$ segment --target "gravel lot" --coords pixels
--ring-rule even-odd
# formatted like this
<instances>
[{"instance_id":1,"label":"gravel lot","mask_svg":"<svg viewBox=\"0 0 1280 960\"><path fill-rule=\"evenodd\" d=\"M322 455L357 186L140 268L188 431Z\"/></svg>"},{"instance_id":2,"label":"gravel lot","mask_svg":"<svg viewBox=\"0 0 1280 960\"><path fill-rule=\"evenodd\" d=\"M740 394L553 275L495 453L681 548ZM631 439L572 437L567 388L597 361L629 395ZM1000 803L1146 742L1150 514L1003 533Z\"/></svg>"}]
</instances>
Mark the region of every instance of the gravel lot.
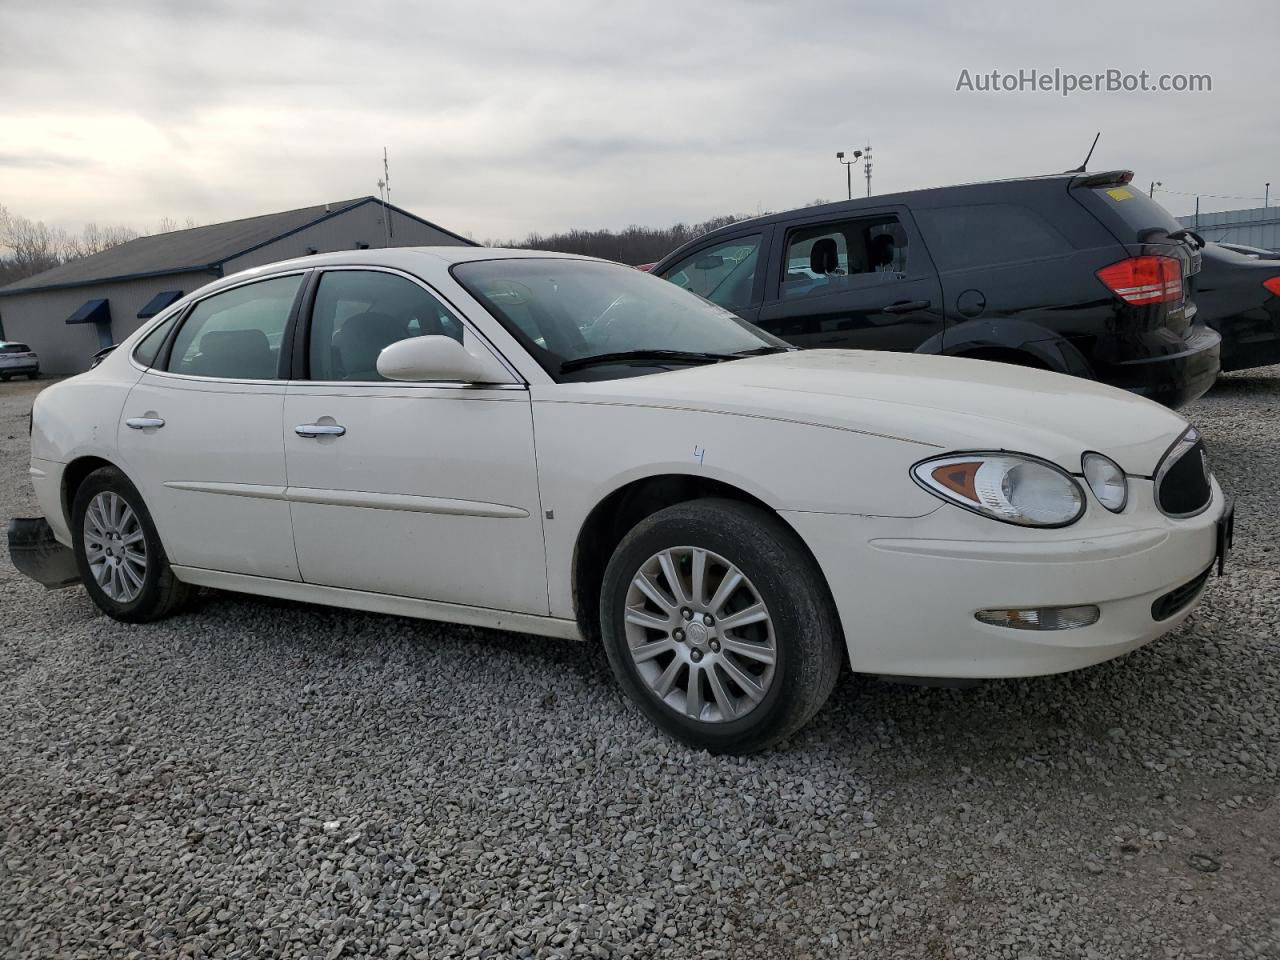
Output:
<instances>
[{"instance_id":1,"label":"gravel lot","mask_svg":"<svg viewBox=\"0 0 1280 960\"><path fill-rule=\"evenodd\" d=\"M45 592L0 559L0 952L6 957L522 957L819 958L1280 957L1280 496L1280 367L1230 376L1187 412L1206 432L1219 478L1238 498L1237 550L1226 578L1213 580L1198 612L1178 632L1120 661L1066 676L953 690L919 689L846 676L820 718L780 751L745 759L708 757L665 741L618 695L601 652L578 644L207 592L192 612L155 626L123 627L98 614L81 589ZM41 383L0 385L0 516L35 514L26 474L28 408Z\"/></svg>"}]
</instances>

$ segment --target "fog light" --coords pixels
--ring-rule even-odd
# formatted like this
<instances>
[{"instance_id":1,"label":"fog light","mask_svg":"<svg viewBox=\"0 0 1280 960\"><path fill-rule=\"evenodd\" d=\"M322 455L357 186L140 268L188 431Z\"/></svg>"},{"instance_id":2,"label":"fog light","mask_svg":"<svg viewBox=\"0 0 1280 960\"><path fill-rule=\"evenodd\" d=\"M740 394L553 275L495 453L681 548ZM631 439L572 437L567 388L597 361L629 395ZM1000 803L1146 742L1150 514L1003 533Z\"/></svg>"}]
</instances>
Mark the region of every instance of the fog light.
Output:
<instances>
[{"instance_id":1,"label":"fog light","mask_svg":"<svg viewBox=\"0 0 1280 960\"><path fill-rule=\"evenodd\" d=\"M1092 604L1068 607L1048 607L1024 609L992 609L979 611L974 615L979 621L987 624L1025 630L1064 630L1089 626L1097 622L1100 616L1100 609Z\"/></svg>"}]
</instances>

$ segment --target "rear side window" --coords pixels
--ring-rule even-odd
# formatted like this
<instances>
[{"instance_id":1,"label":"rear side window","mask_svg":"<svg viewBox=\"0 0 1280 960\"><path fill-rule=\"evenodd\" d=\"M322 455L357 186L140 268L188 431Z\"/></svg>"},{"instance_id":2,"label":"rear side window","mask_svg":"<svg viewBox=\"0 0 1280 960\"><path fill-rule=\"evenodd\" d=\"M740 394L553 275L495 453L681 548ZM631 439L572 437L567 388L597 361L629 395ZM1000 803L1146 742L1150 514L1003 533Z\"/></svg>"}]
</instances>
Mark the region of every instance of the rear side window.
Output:
<instances>
[{"instance_id":1,"label":"rear side window","mask_svg":"<svg viewBox=\"0 0 1280 960\"><path fill-rule=\"evenodd\" d=\"M722 307L746 306L751 303L762 235L757 234L746 237L739 237L701 250L678 262L660 274L663 278Z\"/></svg>"},{"instance_id":2,"label":"rear side window","mask_svg":"<svg viewBox=\"0 0 1280 960\"><path fill-rule=\"evenodd\" d=\"M297 274L265 280L234 288L199 301L176 334L167 369L175 373L215 378L269 380L278 378L278 363L284 331L303 277Z\"/></svg>"},{"instance_id":3,"label":"rear side window","mask_svg":"<svg viewBox=\"0 0 1280 960\"><path fill-rule=\"evenodd\" d=\"M915 217L924 235L931 253L940 270L954 270L996 265L1069 253L1072 249L1070 242L1049 223L1029 208L1014 204L976 204L970 205L915 210Z\"/></svg>"},{"instance_id":4,"label":"rear side window","mask_svg":"<svg viewBox=\"0 0 1280 960\"><path fill-rule=\"evenodd\" d=\"M182 311L177 311L167 319L159 324L140 341L133 354L134 359L143 366L150 367L155 364L157 357L166 337L181 315Z\"/></svg>"},{"instance_id":5,"label":"rear side window","mask_svg":"<svg viewBox=\"0 0 1280 960\"><path fill-rule=\"evenodd\" d=\"M779 297L784 300L833 294L853 287L905 277L908 263L907 236L896 216L881 216L807 226L788 233Z\"/></svg>"}]
</instances>

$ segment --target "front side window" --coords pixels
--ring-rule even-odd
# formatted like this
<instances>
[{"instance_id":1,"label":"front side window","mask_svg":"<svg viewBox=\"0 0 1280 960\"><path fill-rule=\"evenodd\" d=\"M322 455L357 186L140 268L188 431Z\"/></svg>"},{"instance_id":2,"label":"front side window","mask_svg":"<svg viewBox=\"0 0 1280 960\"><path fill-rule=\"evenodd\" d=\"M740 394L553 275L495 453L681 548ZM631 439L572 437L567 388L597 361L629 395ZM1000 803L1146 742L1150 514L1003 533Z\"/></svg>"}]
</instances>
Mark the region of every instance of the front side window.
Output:
<instances>
[{"instance_id":1,"label":"front side window","mask_svg":"<svg viewBox=\"0 0 1280 960\"><path fill-rule=\"evenodd\" d=\"M281 342L303 275L294 274L248 284L207 297L196 304L175 337L167 368L171 372L196 376L233 379L277 379Z\"/></svg>"},{"instance_id":2,"label":"front side window","mask_svg":"<svg viewBox=\"0 0 1280 960\"><path fill-rule=\"evenodd\" d=\"M907 271L908 243L906 233L897 217L882 216L803 227L792 231L788 236L779 296L784 300L826 295L841 292L851 287L903 278Z\"/></svg>"},{"instance_id":3,"label":"front side window","mask_svg":"<svg viewBox=\"0 0 1280 960\"><path fill-rule=\"evenodd\" d=\"M662 273L662 278L726 308L749 305L752 301L755 276L762 235L736 238L704 249L680 261Z\"/></svg>"},{"instance_id":4,"label":"front side window","mask_svg":"<svg viewBox=\"0 0 1280 960\"><path fill-rule=\"evenodd\" d=\"M452 273L470 294L483 304L552 376L559 380L634 376L671 364L711 362L786 349L786 344L717 306L659 278L618 264L551 258L522 258L478 261L456 265Z\"/></svg>"},{"instance_id":5,"label":"front side window","mask_svg":"<svg viewBox=\"0 0 1280 960\"><path fill-rule=\"evenodd\" d=\"M463 325L436 297L422 287L404 277L389 273L363 270L343 270L323 273L316 292L309 337L310 379L320 381L385 381L377 370L377 358L384 348L403 339L431 335L444 335L463 342Z\"/></svg>"}]
</instances>

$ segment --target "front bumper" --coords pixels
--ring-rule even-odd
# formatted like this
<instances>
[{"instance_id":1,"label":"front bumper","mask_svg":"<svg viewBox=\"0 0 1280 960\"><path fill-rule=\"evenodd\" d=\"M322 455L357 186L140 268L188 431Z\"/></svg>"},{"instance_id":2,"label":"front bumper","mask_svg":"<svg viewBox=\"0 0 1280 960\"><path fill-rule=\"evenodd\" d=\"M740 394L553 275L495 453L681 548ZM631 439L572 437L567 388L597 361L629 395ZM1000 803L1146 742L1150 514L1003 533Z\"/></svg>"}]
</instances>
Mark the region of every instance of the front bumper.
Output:
<instances>
[{"instance_id":1,"label":"front bumper","mask_svg":"<svg viewBox=\"0 0 1280 960\"><path fill-rule=\"evenodd\" d=\"M9 520L7 530L8 547L11 560L18 571L49 589L54 589L75 585L81 579L73 551L56 540L52 529L46 520L42 518L14 518Z\"/></svg>"},{"instance_id":2,"label":"front bumper","mask_svg":"<svg viewBox=\"0 0 1280 960\"><path fill-rule=\"evenodd\" d=\"M1095 504L1092 529L1032 530L1002 525L948 505L922 518L896 519L790 512L782 514L808 543L825 573L839 611L852 668L860 672L906 677L989 678L1045 675L1078 669L1118 657L1172 630L1190 614L1204 589L1194 582L1209 570L1218 553L1218 521L1228 505L1215 481L1210 508L1195 518L1173 521L1145 508L1139 515L1132 502L1152 499L1150 481L1137 481L1131 491L1131 505L1121 517L1101 518ZM974 618L980 609L1087 605L1099 606L1099 621L1088 627L1041 632L984 624ZM1152 606L1178 588L1185 588L1179 608L1157 621Z\"/></svg>"}]
</instances>

